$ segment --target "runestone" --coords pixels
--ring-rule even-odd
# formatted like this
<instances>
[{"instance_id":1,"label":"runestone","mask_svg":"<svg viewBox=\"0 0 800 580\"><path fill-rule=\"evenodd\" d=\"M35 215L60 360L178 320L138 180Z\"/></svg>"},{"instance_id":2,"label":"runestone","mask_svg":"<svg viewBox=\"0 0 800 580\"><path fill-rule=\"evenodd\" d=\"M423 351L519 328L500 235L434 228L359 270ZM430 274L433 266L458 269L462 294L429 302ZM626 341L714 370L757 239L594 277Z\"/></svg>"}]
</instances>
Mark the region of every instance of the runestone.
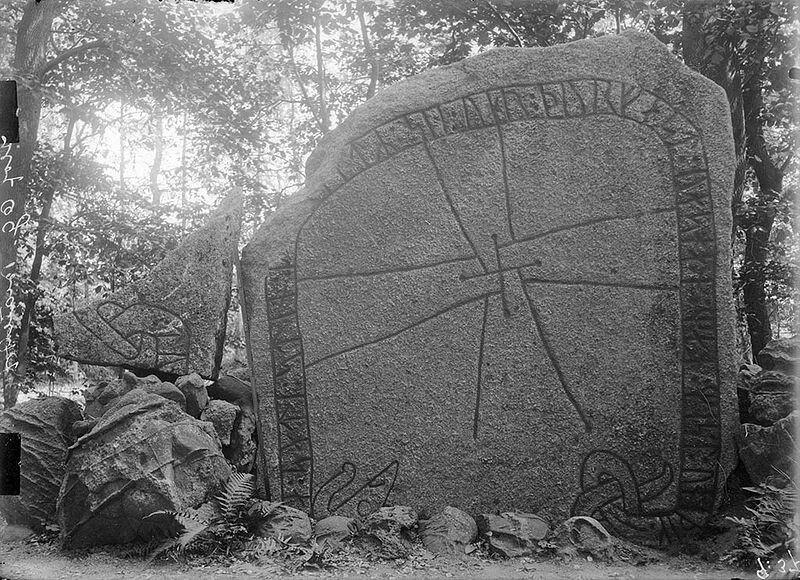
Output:
<instances>
[{"instance_id":1,"label":"runestone","mask_svg":"<svg viewBox=\"0 0 800 580\"><path fill-rule=\"evenodd\" d=\"M222 357L231 287L233 266L237 258L242 206L241 191L229 195L204 226L189 234L180 246L171 252L143 279L85 307L56 318L55 327L59 356L95 365L120 366L147 373L161 373L165 375L185 375L196 372L207 378L216 378Z\"/></svg>"},{"instance_id":2,"label":"runestone","mask_svg":"<svg viewBox=\"0 0 800 580\"><path fill-rule=\"evenodd\" d=\"M723 90L680 63L651 35L631 32L544 49L497 49L395 84L363 105L322 141L307 163L307 184L264 223L242 255L252 379L260 411L260 470L271 496L321 518L329 514L364 515L383 505L409 505L428 516L450 504L472 514L513 510L537 513L555 523L572 515L593 516L613 534L652 544L672 542L702 525L719 503L722 486L735 461L731 435L735 422L735 345L729 267L730 207L734 162L729 110Z\"/></svg>"}]
</instances>

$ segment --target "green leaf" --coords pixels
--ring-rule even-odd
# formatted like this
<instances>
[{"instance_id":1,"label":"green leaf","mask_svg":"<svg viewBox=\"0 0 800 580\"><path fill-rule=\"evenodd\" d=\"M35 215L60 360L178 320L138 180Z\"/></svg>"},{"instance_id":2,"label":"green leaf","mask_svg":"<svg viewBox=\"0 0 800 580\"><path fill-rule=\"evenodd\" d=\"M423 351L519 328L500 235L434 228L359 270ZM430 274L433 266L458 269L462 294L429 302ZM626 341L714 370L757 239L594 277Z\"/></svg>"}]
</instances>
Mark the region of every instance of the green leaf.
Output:
<instances>
[{"instance_id":1,"label":"green leaf","mask_svg":"<svg viewBox=\"0 0 800 580\"><path fill-rule=\"evenodd\" d=\"M253 495L254 491L254 478L252 474L243 474L233 471L222 493L217 499L221 511L226 519L230 519L236 516L237 513Z\"/></svg>"}]
</instances>

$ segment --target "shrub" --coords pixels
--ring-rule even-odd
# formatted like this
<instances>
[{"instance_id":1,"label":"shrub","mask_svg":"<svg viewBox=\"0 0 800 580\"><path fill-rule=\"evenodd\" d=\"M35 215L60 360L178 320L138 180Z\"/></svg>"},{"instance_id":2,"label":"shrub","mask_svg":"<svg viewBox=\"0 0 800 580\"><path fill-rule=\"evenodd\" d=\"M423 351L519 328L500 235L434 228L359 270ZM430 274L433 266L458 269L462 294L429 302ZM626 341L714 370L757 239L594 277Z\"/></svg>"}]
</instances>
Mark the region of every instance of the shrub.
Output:
<instances>
[{"instance_id":1,"label":"shrub","mask_svg":"<svg viewBox=\"0 0 800 580\"><path fill-rule=\"evenodd\" d=\"M228 555L231 550L242 546L249 537L249 533L242 516L247 502L252 498L254 491L254 477L250 474L241 474L233 471L222 493L216 499L216 509L210 517L201 515L198 510L187 510L179 512L168 510L160 510L149 514L146 518L159 518L165 516L178 523L182 530L176 537L170 538L155 548L148 559L148 564L161 554L171 549L177 549L179 554L183 554L190 544L199 543L208 548L207 552L213 552L222 546Z\"/></svg>"},{"instance_id":2,"label":"shrub","mask_svg":"<svg viewBox=\"0 0 800 580\"><path fill-rule=\"evenodd\" d=\"M800 530L794 512L797 503L797 489L793 481L789 480L789 484L784 489L763 483L756 487L745 487L744 490L753 495L745 501L745 507L749 514L743 517L727 517L738 526L738 536L734 548L723 557L723 561L745 567L758 566L759 562L767 563L776 558L785 557L800 537Z\"/></svg>"}]
</instances>

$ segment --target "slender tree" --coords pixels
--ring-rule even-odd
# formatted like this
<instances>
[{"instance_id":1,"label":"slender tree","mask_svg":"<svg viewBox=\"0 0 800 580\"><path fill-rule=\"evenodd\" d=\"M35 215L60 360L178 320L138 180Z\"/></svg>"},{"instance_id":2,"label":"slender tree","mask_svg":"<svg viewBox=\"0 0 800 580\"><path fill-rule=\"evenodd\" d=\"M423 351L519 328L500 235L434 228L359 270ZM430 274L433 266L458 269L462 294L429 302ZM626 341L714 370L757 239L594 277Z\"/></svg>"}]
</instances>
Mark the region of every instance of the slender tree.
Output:
<instances>
[{"instance_id":1,"label":"slender tree","mask_svg":"<svg viewBox=\"0 0 800 580\"><path fill-rule=\"evenodd\" d=\"M88 50L101 48L101 43L87 43L74 46L49 59L48 50L53 22L62 7L61 0L28 0L24 5L16 34L14 57L14 75L18 84L18 102L20 129L20 142L9 147L11 178L0 183L0 199L9 211L4 215L5 223L16 224L24 221L26 202L28 197L27 180L37 141L43 100L41 88L44 76L60 63ZM4 327L11 316L6 297L9 296L11 276L16 269L16 247L19 231L16 227L3 227L0 233L0 264L3 274L0 278L0 291L4 299L0 304L0 315ZM18 372L10 377L4 371L18 369L18 361L8 361L8 349L0 350L3 372L4 405L7 409L16 402L16 389L13 385L14 380L20 376ZM11 386L5 383L11 377Z\"/></svg>"}]
</instances>

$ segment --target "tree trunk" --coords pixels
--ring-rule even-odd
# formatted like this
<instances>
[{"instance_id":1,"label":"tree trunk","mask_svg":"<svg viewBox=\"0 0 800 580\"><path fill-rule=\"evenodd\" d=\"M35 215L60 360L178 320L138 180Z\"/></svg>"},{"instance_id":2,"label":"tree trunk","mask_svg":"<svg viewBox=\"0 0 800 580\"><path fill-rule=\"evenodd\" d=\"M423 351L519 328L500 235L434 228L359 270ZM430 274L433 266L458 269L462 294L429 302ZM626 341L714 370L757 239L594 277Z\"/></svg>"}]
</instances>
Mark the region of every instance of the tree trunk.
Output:
<instances>
[{"instance_id":1,"label":"tree trunk","mask_svg":"<svg viewBox=\"0 0 800 580\"><path fill-rule=\"evenodd\" d=\"M747 205L749 210L740 219L740 224L745 232L746 240L744 260L742 271L745 313L751 339L753 356L756 356L772 337L772 333L766 289L766 266L769 260L769 240L776 212L776 203L780 198L783 187L783 174L770 155L767 149L760 117L763 106L762 93L759 79L755 77L745 89L743 98L745 118L747 152L758 183L755 202Z\"/></svg>"},{"instance_id":2,"label":"tree trunk","mask_svg":"<svg viewBox=\"0 0 800 580\"><path fill-rule=\"evenodd\" d=\"M774 209L766 207L757 209L754 218L749 224L743 224L746 238L744 262L740 274L744 279L743 292L745 315L751 342L752 352L754 358L766 345L772 339L772 333L766 289L766 277L764 269L769 257L769 239L775 214Z\"/></svg>"},{"instance_id":3,"label":"tree trunk","mask_svg":"<svg viewBox=\"0 0 800 580\"><path fill-rule=\"evenodd\" d=\"M684 6L683 21L682 50L685 63L722 87L725 91L730 106L736 161L736 166L732 204L734 217L743 195L747 165L741 73L729 49L721 44L709 44L706 40L704 25L708 17L717 9L717 5L703 0L691 0ZM732 234L732 241L735 237L736 222Z\"/></svg>"},{"instance_id":4,"label":"tree trunk","mask_svg":"<svg viewBox=\"0 0 800 580\"><path fill-rule=\"evenodd\" d=\"M15 371L15 389L9 393L5 403L7 408L14 405L17 397L19 384L25 380L30 361L29 345L31 324L33 320L37 298L37 290L41 275L41 268L45 250L45 243L50 213L55 192L51 187L44 195L42 210L39 217L34 256L29 277L31 284L31 288L24 299L24 309L20 324L19 339L17 349L17 357L18 365Z\"/></svg>"},{"instance_id":5,"label":"tree trunk","mask_svg":"<svg viewBox=\"0 0 800 580\"><path fill-rule=\"evenodd\" d=\"M36 143L42 106L42 99L37 86L39 73L45 63L46 47L51 35L52 24L59 6L58 0L27 0L17 32L14 63L17 77L20 136L20 143L11 145L9 153L12 158L8 178L21 177L19 181L4 180L0 185L0 201L4 208L3 223L15 224L24 218L27 178ZM15 271L17 229L3 227L0 233L0 280L0 319L2 323L4 346L0 351L3 373L12 370L16 362L9 359L8 355L13 352L13 347L5 342L5 328L11 312L6 304L11 290L9 277ZM4 407L8 408L16 402L17 387L13 380L3 380Z\"/></svg>"},{"instance_id":6,"label":"tree trunk","mask_svg":"<svg viewBox=\"0 0 800 580\"><path fill-rule=\"evenodd\" d=\"M23 302L24 308L20 323L19 340L17 348L17 357L18 365L15 371L14 381L17 386L24 381L30 364L30 353L29 346L31 325L34 317L38 285L41 278L41 268L45 250L45 244L51 209L55 194L55 188L50 188L43 194L42 209L38 221L36 241L33 260L29 277L32 286L30 291L25 297ZM76 121L75 117L70 117L63 141L63 147L65 158L69 158L72 150L71 143ZM12 407L16 402L18 390L14 388L5 404Z\"/></svg>"},{"instance_id":7,"label":"tree trunk","mask_svg":"<svg viewBox=\"0 0 800 580\"><path fill-rule=\"evenodd\" d=\"M301 94L303 103L311 113L316 121L318 126L321 127L322 125L318 109L311 100L302 77L297 63L293 46L290 39L286 45L287 54Z\"/></svg>"},{"instance_id":8,"label":"tree trunk","mask_svg":"<svg viewBox=\"0 0 800 580\"><path fill-rule=\"evenodd\" d=\"M731 118L736 164L731 202L733 219L731 234L731 244L735 242L737 230L743 227L746 237L745 259L739 275L748 280L743 286L742 302L737 299L737 311L741 307L744 311L739 313L747 324L747 335L742 337L741 350L745 359L753 358L766 343L770 334L765 291L766 278L762 269L767 259L767 243L773 218L765 215L759 218L760 225L755 229L742 222L741 210L748 165L748 142L750 130L755 130L758 120L753 116L750 128L746 128L743 79L740 66L730 48L721 42L708 43L704 26L708 17L717 10L717 4L710 4L703 0L691 0L684 6L683 21L683 54L685 63L718 84L725 90L731 112Z\"/></svg>"},{"instance_id":9,"label":"tree trunk","mask_svg":"<svg viewBox=\"0 0 800 580\"><path fill-rule=\"evenodd\" d=\"M125 188L125 134L124 113L125 103L123 99L120 103L119 130L119 181L120 187Z\"/></svg>"},{"instance_id":10,"label":"tree trunk","mask_svg":"<svg viewBox=\"0 0 800 580\"><path fill-rule=\"evenodd\" d=\"M154 125L153 139L154 147L154 157L150 172L150 188L152 196L152 201L154 209L160 206L162 193L158 184L158 180L161 170L164 144L163 133L163 113L157 109L154 113L154 117L153 121Z\"/></svg>"},{"instance_id":11,"label":"tree trunk","mask_svg":"<svg viewBox=\"0 0 800 580\"><path fill-rule=\"evenodd\" d=\"M182 128L181 165L181 241L184 237L186 232L186 214L187 210L186 206L187 196L187 164L187 115L184 110L182 118Z\"/></svg>"},{"instance_id":12,"label":"tree trunk","mask_svg":"<svg viewBox=\"0 0 800 580\"><path fill-rule=\"evenodd\" d=\"M317 86L319 101L319 109L320 129L323 134L327 133L330 129L330 116L326 96L326 76L322 51L322 47L321 10L325 0L320 0L317 6L315 17L315 46L317 65L317 75L318 79Z\"/></svg>"},{"instance_id":13,"label":"tree trunk","mask_svg":"<svg viewBox=\"0 0 800 580\"><path fill-rule=\"evenodd\" d=\"M379 71L377 58L374 52L372 44L369 37L364 11L363 0L356 0L356 9L358 16L362 39L364 46L365 56L369 64L369 70L370 80L365 98L367 100L373 97L375 93L377 84Z\"/></svg>"}]
</instances>

